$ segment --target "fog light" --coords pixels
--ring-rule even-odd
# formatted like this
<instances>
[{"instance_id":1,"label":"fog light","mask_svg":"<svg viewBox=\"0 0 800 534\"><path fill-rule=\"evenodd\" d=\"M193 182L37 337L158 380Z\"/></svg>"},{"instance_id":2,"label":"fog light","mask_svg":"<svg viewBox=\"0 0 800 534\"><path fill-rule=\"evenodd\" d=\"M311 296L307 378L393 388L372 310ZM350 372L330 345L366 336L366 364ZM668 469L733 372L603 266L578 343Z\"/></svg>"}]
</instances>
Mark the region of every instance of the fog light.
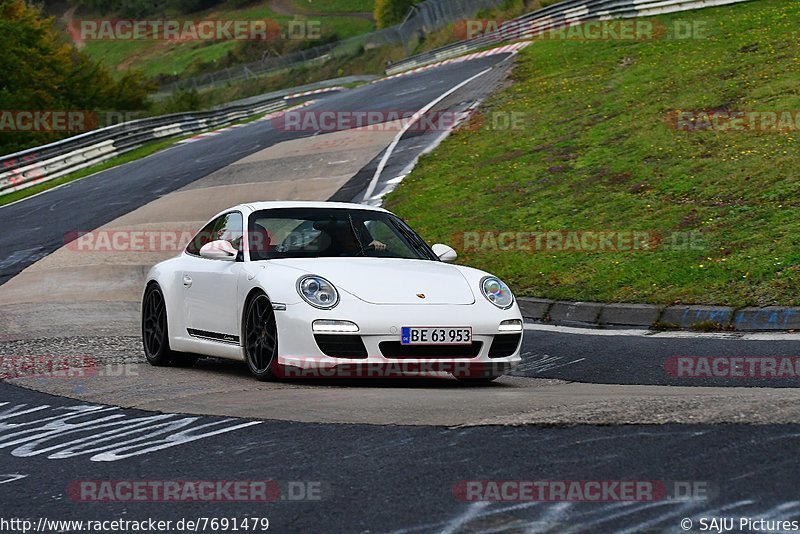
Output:
<instances>
[{"instance_id":1,"label":"fog light","mask_svg":"<svg viewBox=\"0 0 800 534\"><path fill-rule=\"evenodd\" d=\"M313 332L342 333L351 333L359 331L359 327L353 322L340 320L315 320L312 325Z\"/></svg>"},{"instance_id":2,"label":"fog light","mask_svg":"<svg viewBox=\"0 0 800 534\"><path fill-rule=\"evenodd\" d=\"M498 331L505 332L520 332L523 330L523 326L522 321L518 319L512 320L506 320L501 322L498 328Z\"/></svg>"}]
</instances>

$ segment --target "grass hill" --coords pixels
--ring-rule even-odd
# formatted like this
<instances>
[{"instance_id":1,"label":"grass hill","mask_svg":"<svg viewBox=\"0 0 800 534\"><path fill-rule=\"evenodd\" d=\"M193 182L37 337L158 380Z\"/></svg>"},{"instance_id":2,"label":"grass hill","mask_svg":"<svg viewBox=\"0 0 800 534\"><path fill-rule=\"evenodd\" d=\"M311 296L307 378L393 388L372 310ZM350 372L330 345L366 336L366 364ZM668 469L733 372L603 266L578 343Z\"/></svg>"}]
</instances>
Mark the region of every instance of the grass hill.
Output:
<instances>
[{"instance_id":1,"label":"grass hill","mask_svg":"<svg viewBox=\"0 0 800 534\"><path fill-rule=\"evenodd\" d=\"M539 39L520 54L511 85L484 104L482 127L457 131L418 166L387 201L387 207L405 217L416 229L437 242L460 242L464 232L534 232L639 231L662 237L651 252L531 251L512 243L511 250L498 250L489 238L461 253L460 261L501 275L519 294L572 300L749 305L800 305L800 71L800 2L760 0L651 19L656 28L671 29L682 23L698 23L703 31L688 39L598 40ZM715 110L785 114L783 127L764 131L740 127L684 131L674 128L677 110ZM514 116L518 129L502 128Z\"/></svg>"},{"instance_id":2,"label":"grass hill","mask_svg":"<svg viewBox=\"0 0 800 534\"><path fill-rule=\"evenodd\" d=\"M88 40L82 49L93 59L99 61L119 75L132 68L140 69L149 77L164 81L207 71L214 71L234 64L257 60L266 55L280 55L337 39L343 39L374 30L375 25L372 19L373 0L274 0L249 2L242 6L240 1L229 0L212 8L190 14L170 13L154 18L186 20L272 20L285 30L290 21L311 21L313 31L319 30L319 38L258 43L239 41L201 41L171 42L160 40ZM77 20L103 18L115 18L114 14L101 15L80 10L74 14L67 14Z\"/></svg>"}]
</instances>

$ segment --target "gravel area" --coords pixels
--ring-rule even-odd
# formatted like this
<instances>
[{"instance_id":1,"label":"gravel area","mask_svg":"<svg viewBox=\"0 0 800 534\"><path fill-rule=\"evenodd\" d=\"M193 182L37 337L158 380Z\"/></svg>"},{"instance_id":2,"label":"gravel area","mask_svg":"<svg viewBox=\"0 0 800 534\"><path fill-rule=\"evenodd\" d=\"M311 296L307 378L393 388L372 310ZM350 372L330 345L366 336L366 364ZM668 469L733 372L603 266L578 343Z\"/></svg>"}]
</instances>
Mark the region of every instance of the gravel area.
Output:
<instances>
[{"instance_id":1,"label":"gravel area","mask_svg":"<svg viewBox=\"0 0 800 534\"><path fill-rule=\"evenodd\" d=\"M0 341L0 378L14 378L44 376L55 373L65 372L69 369L88 368L96 368L107 365L138 364L146 363L143 353L141 339L137 337L93 337L76 336L71 337Z\"/></svg>"}]
</instances>

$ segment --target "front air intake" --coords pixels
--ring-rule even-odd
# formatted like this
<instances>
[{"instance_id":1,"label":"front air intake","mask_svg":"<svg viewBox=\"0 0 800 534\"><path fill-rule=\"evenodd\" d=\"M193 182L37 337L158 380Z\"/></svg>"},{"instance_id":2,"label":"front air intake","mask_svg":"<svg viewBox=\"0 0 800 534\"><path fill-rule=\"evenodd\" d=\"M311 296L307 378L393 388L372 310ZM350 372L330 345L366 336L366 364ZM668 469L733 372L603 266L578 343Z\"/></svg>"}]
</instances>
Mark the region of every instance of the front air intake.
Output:
<instances>
[{"instance_id":1,"label":"front air intake","mask_svg":"<svg viewBox=\"0 0 800 534\"><path fill-rule=\"evenodd\" d=\"M315 334L314 337L319 349L327 356L338 358L361 359L366 359L368 355L365 345L359 335L345 335Z\"/></svg>"},{"instance_id":2,"label":"front air intake","mask_svg":"<svg viewBox=\"0 0 800 534\"><path fill-rule=\"evenodd\" d=\"M468 345L403 345L399 342L392 341L379 343L380 349L384 357L395 359L466 359L473 358L479 355L482 347L482 342L473 342Z\"/></svg>"},{"instance_id":3,"label":"front air intake","mask_svg":"<svg viewBox=\"0 0 800 534\"><path fill-rule=\"evenodd\" d=\"M520 343L522 335L521 333L517 333L513 334L501 334L495 336L489 351L489 358L500 358L512 356L516 351Z\"/></svg>"}]
</instances>

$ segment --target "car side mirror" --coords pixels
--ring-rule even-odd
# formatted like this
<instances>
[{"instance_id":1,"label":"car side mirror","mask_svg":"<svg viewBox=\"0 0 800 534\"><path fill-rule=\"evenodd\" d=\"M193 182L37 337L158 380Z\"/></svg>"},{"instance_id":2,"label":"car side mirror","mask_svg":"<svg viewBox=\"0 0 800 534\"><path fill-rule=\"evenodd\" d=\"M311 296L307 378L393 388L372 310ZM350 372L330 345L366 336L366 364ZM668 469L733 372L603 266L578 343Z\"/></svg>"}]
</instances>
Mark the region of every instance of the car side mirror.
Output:
<instances>
[{"instance_id":1,"label":"car side mirror","mask_svg":"<svg viewBox=\"0 0 800 534\"><path fill-rule=\"evenodd\" d=\"M230 261L235 261L238 254L238 252L228 240L217 240L204 244L200 250L200 256L207 259Z\"/></svg>"},{"instance_id":2,"label":"car side mirror","mask_svg":"<svg viewBox=\"0 0 800 534\"><path fill-rule=\"evenodd\" d=\"M454 262L457 258L457 254L455 250L448 245L440 244L434 244L432 248L433 251L441 261L448 263Z\"/></svg>"}]
</instances>

